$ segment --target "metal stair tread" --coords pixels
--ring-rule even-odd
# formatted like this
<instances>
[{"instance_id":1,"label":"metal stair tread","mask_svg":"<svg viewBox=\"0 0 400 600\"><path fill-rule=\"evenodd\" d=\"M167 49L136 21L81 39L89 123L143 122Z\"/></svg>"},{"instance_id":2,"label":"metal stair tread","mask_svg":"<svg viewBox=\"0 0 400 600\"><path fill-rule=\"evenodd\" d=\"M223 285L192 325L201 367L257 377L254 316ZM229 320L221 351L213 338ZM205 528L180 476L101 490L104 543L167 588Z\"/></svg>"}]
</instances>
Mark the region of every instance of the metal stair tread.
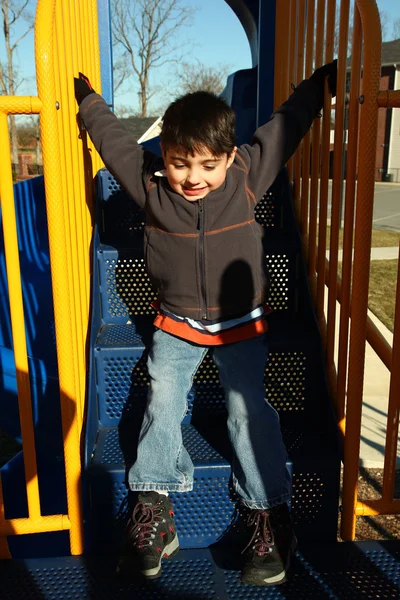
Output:
<instances>
[{"instance_id":1,"label":"metal stair tread","mask_svg":"<svg viewBox=\"0 0 400 600\"><path fill-rule=\"evenodd\" d=\"M117 427L113 428L103 428L99 429L97 441L92 461L92 465L112 465L121 468L125 468L125 461L130 462L130 457L131 451L129 448L121 449L121 445L124 446L124 441L121 443L119 431ZM193 425L182 425L182 434L184 444L189 453L194 464L201 467L210 466L228 466L228 461L222 457L220 453L207 442Z\"/></svg>"},{"instance_id":2,"label":"metal stair tread","mask_svg":"<svg viewBox=\"0 0 400 600\"><path fill-rule=\"evenodd\" d=\"M53 558L0 561L0 576L4 598L15 600L39 597L43 600L55 600L59 598L87 600L94 598L100 600L133 598L137 600L154 600L164 598L178 599L227 600L309 600L313 598L363 598L370 600L383 596L393 598L399 597L400 579L400 541L381 541L363 542L301 543L295 558L289 580L283 586L264 588L243 585L240 581L239 559L232 555L232 550L216 553L213 548L182 550L173 559L163 562L163 575L161 579L149 582L133 578L120 579L115 576L116 556L111 554L104 556L70 556Z\"/></svg>"},{"instance_id":3,"label":"metal stair tread","mask_svg":"<svg viewBox=\"0 0 400 600\"><path fill-rule=\"evenodd\" d=\"M183 442L195 466L204 467L229 466L230 446L227 436L224 416L216 416L212 428L209 423L200 421L196 425L190 424L182 424L182 432ZM282 434L288 453L288 461L325 462L332 457L336 462L337 454L337 447L331 448L332 434L321 427L317 433L314 427L306 427L307 419L301 415L291 415L281 419ZM99 429L95 448L93 454L91 466L101 465L118 469L125 469L125 465L131 463L133 451L129 430L129 424L125 424L123 433L118 427L103 427ZM313 455L309 441L311 437L315 441L315 435L319 440L318 456Z\"/></svg>"}]
</instances>

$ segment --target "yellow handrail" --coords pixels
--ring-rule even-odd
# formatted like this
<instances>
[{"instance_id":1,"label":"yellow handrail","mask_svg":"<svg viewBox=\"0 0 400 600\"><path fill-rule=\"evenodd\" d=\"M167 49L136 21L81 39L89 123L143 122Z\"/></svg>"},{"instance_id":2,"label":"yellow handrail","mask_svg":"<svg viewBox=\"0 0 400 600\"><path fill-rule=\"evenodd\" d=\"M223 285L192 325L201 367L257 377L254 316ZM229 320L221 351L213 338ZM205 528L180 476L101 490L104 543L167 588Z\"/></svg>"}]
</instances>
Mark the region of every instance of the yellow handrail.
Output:
<instances>
[{"instance_id":1,"label":"yellow handrail","mask_svg":"<svg viewBox=\"0 0 400 600\"><path fill-rule=\"evenodd\" d=\"M88 75L100 92L100 65L97 14L97 3L93 0L82 0L79 4L72 0L38 0L35 27L35 45L38 97L0 98L0 126L1 146L0 183L14 347L28 499L29 518L5 520L4 509L0 509L0 550L2 558L8 554L3 536L69 529L71 554L80 554L83 550L83 526L81 496L81 467L80 444L86 392L86 352L89 318L91 264L90 249L92 230L93 177L102 164L95 152L90 164L84 155L77 120L77 108L74 96L73 78L81 70ZM55 321L68 509L68 515L42 516L40 509L24 323L10 154L8 139L7 114L40 113L40 121Z\"/></svg>"}]
</instances>

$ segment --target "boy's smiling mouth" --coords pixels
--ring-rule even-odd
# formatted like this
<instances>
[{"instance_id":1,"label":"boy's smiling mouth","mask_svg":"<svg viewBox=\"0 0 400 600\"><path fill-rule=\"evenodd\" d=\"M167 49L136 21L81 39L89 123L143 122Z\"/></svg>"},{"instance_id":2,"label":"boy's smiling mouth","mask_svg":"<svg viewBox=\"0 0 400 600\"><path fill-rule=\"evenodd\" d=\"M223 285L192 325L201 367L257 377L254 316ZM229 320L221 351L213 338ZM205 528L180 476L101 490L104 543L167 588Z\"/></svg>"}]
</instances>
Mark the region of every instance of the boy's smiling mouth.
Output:
<instances>
[{"instance_id":1,"label":"boy's smiling mouth","mask_svg":"<svg viewBox=\"0 0 400 600\"><path fill-rule=\"evenodd\" d=\"M204 193L207 188L207 186L206 186L199 188L188 188L184 186L182 186L183 191L185 195L192 196L198 196Z\"/></svg>"}]
</instances>

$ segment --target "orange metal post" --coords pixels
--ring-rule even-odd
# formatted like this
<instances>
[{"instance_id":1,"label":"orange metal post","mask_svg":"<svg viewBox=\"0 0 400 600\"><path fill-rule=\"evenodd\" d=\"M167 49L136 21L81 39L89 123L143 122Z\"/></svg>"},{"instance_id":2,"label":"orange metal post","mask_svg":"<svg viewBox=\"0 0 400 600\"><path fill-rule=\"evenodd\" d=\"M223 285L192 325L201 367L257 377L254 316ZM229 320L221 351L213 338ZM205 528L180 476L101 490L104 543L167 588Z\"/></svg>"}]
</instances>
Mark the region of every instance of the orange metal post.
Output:
<instances>
[{"instance_id":1,"label":"orange metal post","mask_svg":"<svg viewBox=\"0 0 400 600\"><path fill-rule=\"evenodd\" d=\"M301 202L301 227L303 247L306 253L306 259L308 262L308 247L309 247L307 235L309 227L308 221L309 217L310 169L310 155L311 134L309 131L303 141L302 181ZM308 79L312 73L312 63L314 48L314 31L315 9L315 4L314 0L310 0L307 4L307 22L306 45L305 76Z\"/></svg>"},{"instance_id":2,"label":"orange metal post","mask_svg":"<svg viewBox=\"0 0 400 600\"><path fill-rule=\"evenodd\" d=\"M310 280L310 284L314 302L316 301L316 290L313 282L315 279L317 251L317 225L318 203L320 164L320 119L315 119L312 129L312 157L311 178L310 201L309 240L309 251L308 272ZM315 67L321 66L323 58L324 24L325 22L325 0L318 0L317 10L316 43Z\"/></svg>"},{"instance_id":3,"label":"orange metal post","mask_svg":"<svg viewBox=\"0 0 400 600\"><path fill-rule=\"evenodd\" d=\"M350 311L350 298L353 236L356 178L356 170L358 147L359 113L359 106L361 62L362 33L360 15L356 5L354 10L352 52L350 101L349 105L346 183L343 240L342 273L342 288L340 318L340 331L338 351L337 403L338 415L339 419L343 418L345 413L346 384Z\"/></svg>"},{"instance_id":4,"label":"orange metal post","mask_svg":"<svg viewBox=\"0 0 400 600\"><path fill-rule=\"evenodd\" d=\"M400 364L400 259L398 265L396 300L393 343L392 367L390 384L386 440L383 484L382 497L385 502L393 500L395 482L397 451L399 423L400 397L400 371L398 367Z\"/></svg>"},{"instance_id":5,"label":"orange metal post","mask_svg":"<svg viewBox=\"0 0 400 600\"><path fill-rule=\"evenodd\" d=\"M297 42L297 68L295 80L296 85L303 80L304 64L304 37L305 15L305 0L299 0L298 5ZM295 212L300 229L301 232L303 229L300 200L300 196L301 192L300 187L302 152L303 145L301 144L298 148L294 156L293 183L293 189L292 194Z\"/></svg>"},{"instance_id":6,"label":"orange metal post","mask_svg":"<svg viewBox=\"0 0 400 600\"><path fill-rule=\"evenodd\" d=\"M295 82L296 74L296 48L297 26L297 0L290 0L290 12L289 16L290 20L289 54L288 72L289 76L286 82L286 98L292 91L291 85L297 83ZM290 181L293 182L293 156L288 160L287 167Z\"/></svg>"},{"instance_id":7,"label":"orange metal post","mask_svg":"<svg viewBox=\"0 0 400 600\"><path fill-rule=\"evenodd\" d=\"M285 27L284 14L284 5L281 1L276 4L275 42L275 51L274 74L274 110L278 108L281 103L283 82L283 71L284 57L283 48L285 41L285 37L281 33Z\"/></svg>"},{"instance_id":8,"label":"orange metal post","mask_svg":"<svg viewBox=\"0 0 400 600\"><path fill-rule=\"evenodd\" d=\"M360 112L360 134L358 168L358 180L355 233L354 260L352 294L352 315L350 333L350 342L346 433L344 449L344 475L343 510L341 531L343 539L354 539L355 531L355 514L357 499L357 488L364 368L369 275L373 204L377 130L377 99L379 90L381 63L381 30L379 24L379 14L376 4L367 0L357 0L363 26L365 40L364 49L364 63L362 89L362 102Z\"/></svg>"},{"instance_id":9,"label":"orange metal post","mask_svg":"<svg viewBox=\"0 0 400 600\"><path fill-rule=\"evenodd\" d=\"M328 373L332 373L335 366L335 357L334 353L336 322L336 290L338 267L339 230L341 226L341 208L343 188L343 176L344 108L347 67L346 63L348 39L349 0L341 0L340 17L337 88L335 116L335 132L332 189L331 212L330 243L329 261L330 265L327 320L327 336L326 359ZM332 395L335 399L336 408L337 410L337 379L330 378Z\"/></svg>"}]
</instances>

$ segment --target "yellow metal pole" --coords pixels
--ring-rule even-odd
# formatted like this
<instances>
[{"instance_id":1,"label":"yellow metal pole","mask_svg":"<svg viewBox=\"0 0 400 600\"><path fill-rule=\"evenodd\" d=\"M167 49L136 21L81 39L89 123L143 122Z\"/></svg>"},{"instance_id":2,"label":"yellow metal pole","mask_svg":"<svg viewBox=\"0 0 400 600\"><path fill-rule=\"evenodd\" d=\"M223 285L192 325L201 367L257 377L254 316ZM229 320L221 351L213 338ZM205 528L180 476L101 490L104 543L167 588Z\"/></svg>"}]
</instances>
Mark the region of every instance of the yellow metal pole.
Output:
<instances>
[{"instance_id":1,"label":"yellow metal pole","mask_svg":"<svg viewBox=\"0 0 400 600\"><path fill-rule=\"evenodd\" d=\"M354 259L352 293L352 312L350 338L346 433L344 449L343 510L341 528L341 534L344 540L354 539L360 441L365 351L367 311L374 188L374 178L376 154L378 106L377 99L379 91L381 64L381 32L378 9L375 2L367 0L357 0L364 32L364 57L361 106L360 111L360 135L358 165L358 181L355 229Z\"/></svg>"},{"instance_id":2,"label":"yellow metal pole","mask_svg":"<svg viewBox=\"0 0 400 600\"><path fill-rule=\"evenodd\" d=\"M84 341L86 332L85 323L85 311L87 289L86 284L86 279L82 273L80 263L81 257L85 255L85 247L82 240L82 228L75 221L75 206L79 201L79 191L75 186L81 172L80 168L74 168L71 129L69 122L72 101L75 103L73 87L74 70L70 67L71 61L71 52L68 59L59 60L63 55L67 47L72 48L72 44L69 38L70 29L68 15L64 13L68 4L57 3L56 10L56 41L57 55L55 61L55 78L60 106L57 114L60 144L62 186L66 193L64 208L65 219L64 223L66 235L67 251L69 257L67 274L71 296L70 301L72 332L71 340L73 352L76 357L74 365L77 390L77 406L79 423L81 427L83 411L86 370ZM68 96L72 96L71 103Z\"/></svg>"},{"instance_id":3,"label":"yellow metal pole","mask_svg":"<svg viewBox=\"0 0 400 600\"><path fill-rule=\"evenodd\" d=\"M43 159L51 266L59 375L64 444L68 512L71 523L70 540L71 554L81 554L83 550L83 524L81 498L80 431L77 405L78 383L75 379L75 371L74 362L76 358L71 350L72 323L69 303L70 293L67 275L69 269L68 262L64 204L67 200L67 193L62 183L60 144L58 128L56 86L55 82L54 63L55 0L39 0L37 5L35 35L35 46L38 92L43 104L41 116L41 124Z\"/></svg>"},{"instance_id":4,"label":"yellow metal pole","mask_svg":"<svg viewBox=\"0 0 400 600\"><path fill-rule=\"evenodd\" d=\"M49 516L44 516L33 519L28 518L12 519L4 521L0 521L0 536L21 535L29 534L53 532L71 529L71 524L67 515L53 515Z\"/></svg>"},{"instance_id":5,"label":"yellow metal pole","mask_svg":"<svg viewBox=\"0 0 400 600\"><path fill-rule=\"evenodd\" d=\"M0 146L0 195L2 202L3 230L7 274L14 354L16 373L21 430L24 453L24 463L29 517L34 518L40 517L40 505L34 432L27 353L24 311L22 293L16 219L12 176L10 148L8 142L8 123L6 114L0 113L0 138L3 142Z\"/></svg>"}]
</instances>

